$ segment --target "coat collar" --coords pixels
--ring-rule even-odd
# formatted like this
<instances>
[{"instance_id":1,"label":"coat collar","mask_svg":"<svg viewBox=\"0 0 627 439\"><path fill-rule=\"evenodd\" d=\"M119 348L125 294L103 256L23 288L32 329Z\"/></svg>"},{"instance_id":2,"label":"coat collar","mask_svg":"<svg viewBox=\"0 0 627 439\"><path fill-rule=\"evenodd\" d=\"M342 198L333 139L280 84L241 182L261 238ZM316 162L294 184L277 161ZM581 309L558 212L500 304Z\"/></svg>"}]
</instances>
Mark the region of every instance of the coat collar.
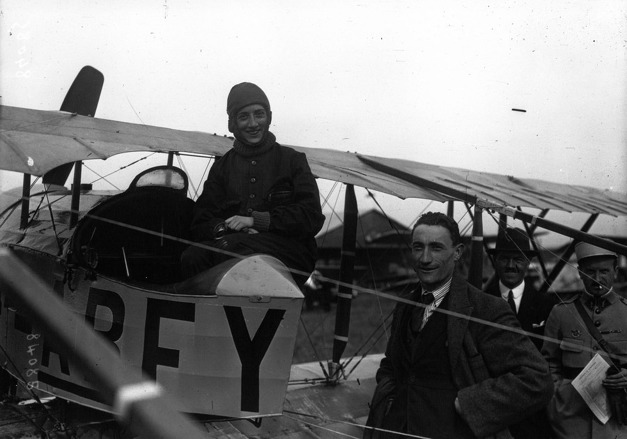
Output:
<instances>
[{"instance_id":1,"label":"coat collar","mask_svg":"<svg viewBox=\"0 0 627 439\"><path fill-rule=\"evenodd\" d=\"M262 143L254 146L249 145L242 142L236 138L234 142L233 147L234 151L239 155L246 157L252 157L264 154L272 148L276 143L276 138L273 133L268 131L265 138Z\"/></svg>"}]
</instances>

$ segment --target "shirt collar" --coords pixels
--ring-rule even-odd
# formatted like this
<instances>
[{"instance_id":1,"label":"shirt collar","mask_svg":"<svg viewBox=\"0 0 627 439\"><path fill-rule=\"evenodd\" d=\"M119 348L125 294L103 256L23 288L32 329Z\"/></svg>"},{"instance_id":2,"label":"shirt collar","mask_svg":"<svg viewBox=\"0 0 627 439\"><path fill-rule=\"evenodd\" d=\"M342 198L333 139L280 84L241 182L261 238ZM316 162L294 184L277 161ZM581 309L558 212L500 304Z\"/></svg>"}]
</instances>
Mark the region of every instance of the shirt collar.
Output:
<instances>
[{"instance_id":1,"label":"shirt collar","mask_svg":"<svg viewBox=\"0 0 627 439\"><path fill-rule=\"evenodd\" d=\"M433 294L434 298L433 306L436 307L440 304L448 292L449 292L452 281L452 276L447 282L440 287L434 290L427 290L423 289L422 294L429 293Z\"/></svg>"},{"instance_id":2,"label":"shirt collar","mask_svg":"<svg viewBox=\"0 0 627 439\"><path fill-rule=\"evenodd\" d=\"M616 296L612 294L614 291L613 286L608 292L601 296L594 296L589 293L584 289L582 297L586 298L586 300L592 299L596 299L600 300L605 299L609 301L611 303L613 303L615 298L613 297Z\"/></svg>"},{"instance_id":3,"label":"shirt collar","mask_svg":"<svg viewBox=\"0 0 627 439\"><path fill-rule=\"evenodd\" d=\"M501 297L507 300L510 289L513 293L514 299L517 299L522 296L524 291L525 285L525 281L523 280L519 285L514 288L510 288L506 286L499 280L499 288L501 296Z\"/></svg>"}]
</instances>

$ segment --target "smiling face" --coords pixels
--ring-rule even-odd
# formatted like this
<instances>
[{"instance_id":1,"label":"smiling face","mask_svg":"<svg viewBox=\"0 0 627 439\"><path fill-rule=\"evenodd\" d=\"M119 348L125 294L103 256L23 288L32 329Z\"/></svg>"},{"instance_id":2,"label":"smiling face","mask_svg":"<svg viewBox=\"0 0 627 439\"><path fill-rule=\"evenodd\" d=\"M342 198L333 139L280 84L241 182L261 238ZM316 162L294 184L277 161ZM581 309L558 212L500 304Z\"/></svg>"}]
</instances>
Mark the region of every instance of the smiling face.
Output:
<instances>
[{"instance_id":1,"label":"smiling face","mask_svg":"<svg viewBox=\"0 0 627 439\"><path fill-rule=\"evenodd\" d=\"M452 275L454 271L456 263L462 255L463 249L462 243L454 245L449 230L442 226L438 225L432 225L420 224L414 228L412 236L412 251L413 267L417 274L423 287L427 290L431 291L443 285Z\"/></svg>"},{"instance_id":2,"label":"smiling face","mask_svg":"<svg viewBox=\"0 0 627 439\"><path fill-rule=\"evenodd\" d=\"M230 129L238 140L249 145L257 145L263 141L267 132L269 127L270 119L268 112L263 105L257 104L253 104L242 108L235 115L228 125Z\"/></svg>"},{"instance_id":3,"label":"smiling face","mask_svg":"<svg viewBox=\"0 0 627 439\"><path fill-rule=\"evenodd\" d=\"M616 278L617 270L617 259L613 257L603 256L596 256L583 259L579 262L579 275L582 280L586 291L593 296L602 296L608 292L612 287Z\"/></svg>"},{"instance_id":4,"label":"smiling face","mask_svg":"<svg viewBox=\"0 0 627 439\"><path fill-rule=\"evenodd\" d=\"M512 289L518 286L523 281L530 263L529 259L522 253L517 252L503 251L497 253L495 260L495 267L498 277L505 286Z\"/></svg>"}]
</instances>

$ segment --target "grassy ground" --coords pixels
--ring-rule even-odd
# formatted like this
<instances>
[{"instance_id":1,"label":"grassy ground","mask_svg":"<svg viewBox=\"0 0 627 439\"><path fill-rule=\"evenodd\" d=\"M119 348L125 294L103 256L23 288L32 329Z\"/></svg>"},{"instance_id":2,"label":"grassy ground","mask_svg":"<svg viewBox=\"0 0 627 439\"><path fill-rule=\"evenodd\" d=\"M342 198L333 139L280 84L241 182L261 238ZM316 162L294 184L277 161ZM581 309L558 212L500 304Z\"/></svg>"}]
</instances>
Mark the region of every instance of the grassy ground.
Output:
<instances>
[{"instance_id":1,"label":"grassy ground","mask_svg":"<svg viewBox=\"0 0 627 439\"><path fill-rule=\"evenodd\" d=\"M362 293L353 298L351 308L349 340L343 354L343 357L367 353L381 353L386 349L388 329L386 334L381 324L390 314L394 307L396 302L369 294ZM299 363L317 361L323 361L324 363L332 357L333 340L336 315L336 302L331 302L331 311L324 311L320 305L316 306L311 310L303 309L301 316L301 321L297 335L293 363ZM391 321L391 315L384 326L388 328Z\"/></svg>"}]
</instances>

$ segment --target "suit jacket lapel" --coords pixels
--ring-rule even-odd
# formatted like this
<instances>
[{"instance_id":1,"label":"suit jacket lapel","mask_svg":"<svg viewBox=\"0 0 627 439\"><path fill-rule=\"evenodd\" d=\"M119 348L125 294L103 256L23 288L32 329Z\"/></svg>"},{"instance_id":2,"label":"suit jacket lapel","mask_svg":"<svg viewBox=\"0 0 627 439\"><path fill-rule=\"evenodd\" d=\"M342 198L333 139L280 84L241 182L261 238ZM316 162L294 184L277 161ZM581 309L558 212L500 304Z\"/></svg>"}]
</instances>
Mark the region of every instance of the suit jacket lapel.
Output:
<instances>
[{"instance_id":1,"label":"suit jacket lapel","mask_svg":"<svg viewBox=\"0 0 627 439\"><path fill-rule=\"evenodd\" d=\"M463 315L464 316L447 315L448 347L451 370L456 370L457 363L459 360L462 349L464 335L467 330L469 321L465 316L470 316L473 310L468 297L466 280L457 274L454 274L453 279L449 293L449 310L454 313Z\"/></svg>"}]
</instances>

